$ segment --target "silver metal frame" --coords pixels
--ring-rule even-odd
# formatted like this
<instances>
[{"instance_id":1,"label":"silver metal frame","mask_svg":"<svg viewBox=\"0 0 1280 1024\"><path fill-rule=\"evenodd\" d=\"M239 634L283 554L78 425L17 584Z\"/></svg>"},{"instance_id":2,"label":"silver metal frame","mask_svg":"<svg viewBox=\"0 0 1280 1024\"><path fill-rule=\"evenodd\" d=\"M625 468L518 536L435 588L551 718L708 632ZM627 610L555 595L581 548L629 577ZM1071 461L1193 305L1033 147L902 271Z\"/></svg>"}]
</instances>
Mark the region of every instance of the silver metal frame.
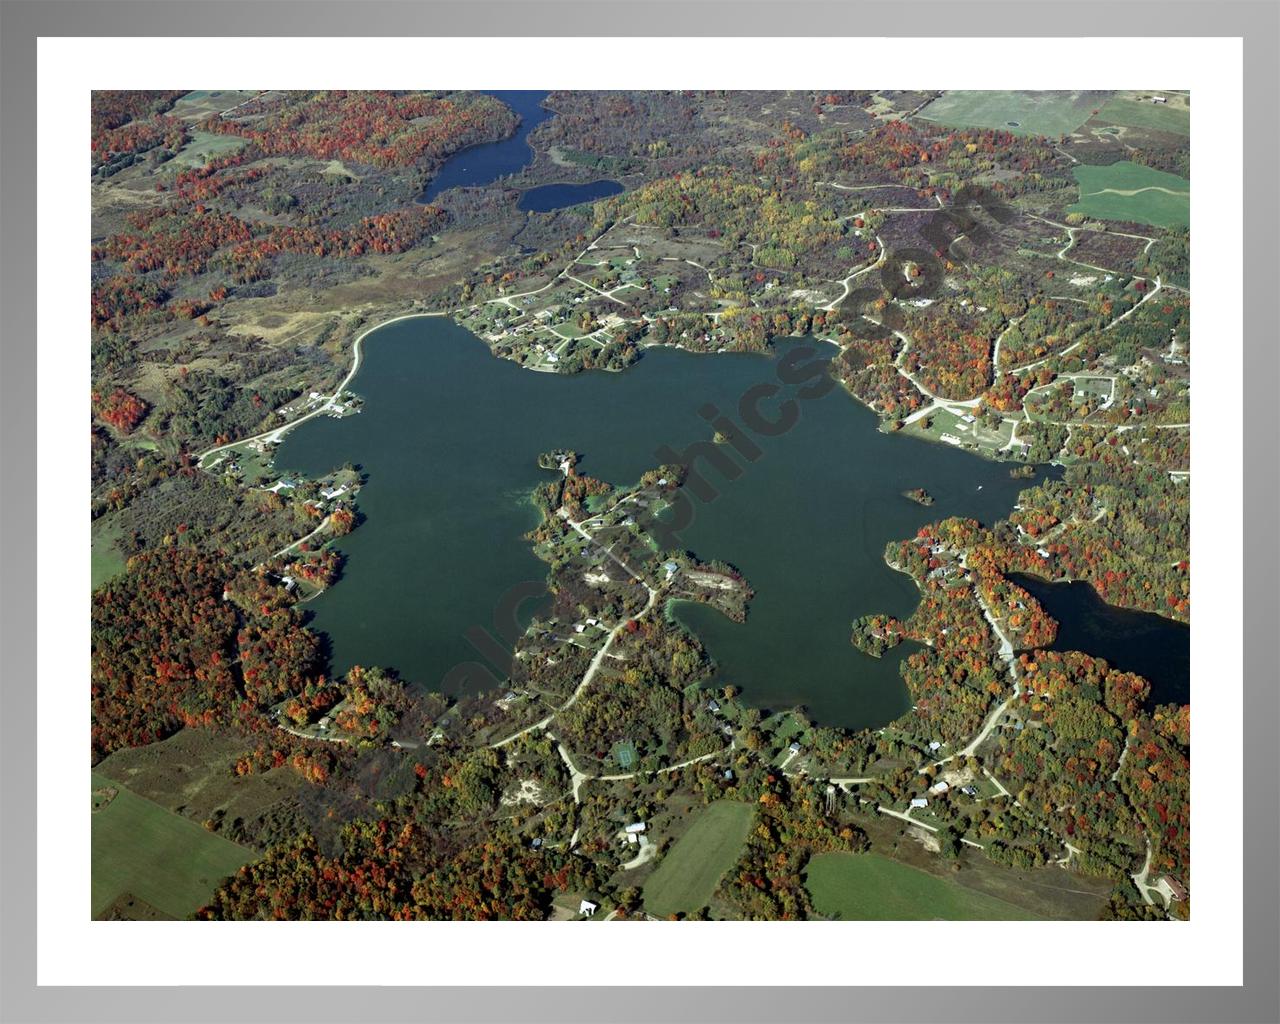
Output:
<instances>
[{"instance_id":1,"label":"silver metal frame","mask_svg":"<svg viewBox=\"0 0 1280 1024\"><path fill-rule=\"evenodd\" d=\"M1280 383L1274 302L1280 217L1276 199L1280 10L1274 0L1165 0L867 3L653 0L663 16L635 19L641 0L564 0L550 3L255 0L48 2L0 0L0 294L4 311L0 349L0 523L0 639L3 709L0 719L0 794L4 824L0 857L0 1020L245 1021L441 1020L502 1021L709 1020L1094 1021L1280 1021L1280 887L1275 736L1280 717L1277 680L1277 517L1280 470L1275 394ZM56 988L35 986L35 679L35 452L36 39L41 36L589 36L594 35L767 36L808 35L818 26L829 35L902 37L1055 36L1224 36L1244 38L1245 195L1244 520L1244 778L1244 986L1236 988L1119 988L991 987L921 988L903 1000L901 987L607 989L583 997L573 988ZM1088 973L1088 949L1080 948L1078 971ZM1135 957L1142 957L1142 937L1135 933Z\"/></svg>"}]
</instances>

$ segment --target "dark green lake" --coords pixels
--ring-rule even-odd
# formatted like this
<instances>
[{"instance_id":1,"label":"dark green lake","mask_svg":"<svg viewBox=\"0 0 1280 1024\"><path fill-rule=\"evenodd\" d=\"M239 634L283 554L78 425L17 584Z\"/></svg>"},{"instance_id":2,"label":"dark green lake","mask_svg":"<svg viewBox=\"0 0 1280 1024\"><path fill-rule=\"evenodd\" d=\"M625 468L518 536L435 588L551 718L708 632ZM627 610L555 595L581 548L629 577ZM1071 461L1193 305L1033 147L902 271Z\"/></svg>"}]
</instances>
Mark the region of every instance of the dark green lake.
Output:
<instances>
[{"instance_id":1,"label":"dark green lake","mask_svg":"<svg viewBox=\"0 0 1280 1024\"><path fill-rule=\"evenodd\" d=\"M350 460L369 474L359 504L368 521L341 542L348 559L341 582L309 605L315 627L329 636L334 672L358 664L394 667L408 680L434 688L459 663L484 660L462 635L471 626L492 630L495 605L515 583L545 580L546 568L521 537L539 521L529 493L548 476L535 465L539 452L564 447L583 453L582 472L625 485L662 461L654 453L664 443L678 450L712 432L697 411L709 401L732 414L748 387L774 381L779 357L806 344L816 358L830 347L814 342L780 341L773 355L698 355L656 348L624 373L589 372L570 377L533 372L492 356L483 342L444 319L415 319L390 325L365 338L363 365L353 386L366 400L362 414L344 419L317 418L288 435L276 458L281 469L316 475ZM757 591L746 624L733 624L703 605L674 605L671 613L701 636L719 666L718 682L734 682L754 704L776 707L804 704L819 722L855 727L885 725L909 706L897 668L902 649L879 661L849 645L850 621L873 610L908 616L918 600L912 581L883 564L884 546L937 519L959 514L991 523L1009 512L1023 483L1009 478L1009 467L924 441L880 433L875 416L839 389L800 404L800 421L781 437L752 436L764 454L732 482L706 471L720 496L707 504L695 500L696 518L680 535L684 546L704 559L719 558L740 567ZM900 494L923 486L937 501L925 509ZM768 417L792 389L786 388L760 409Z\"/></svg>"},{"instance_id":2,"label":"dark green lake","mask_svg":"<svg viewBox=\"0 0 1280 1024\"><path fill-rule=\"evenodd\" d=\"M1152 684L1148 705L1189 702L1190 680L1190 626L1155 614L1121 608L1106 604L1088 582L1051 583L1037 577L1014 574L1011 579L1032 594L1060 625L1052 650L1078 650L1106 660L1111 667L1143 676Z\"/></svg>"}]
</instances>

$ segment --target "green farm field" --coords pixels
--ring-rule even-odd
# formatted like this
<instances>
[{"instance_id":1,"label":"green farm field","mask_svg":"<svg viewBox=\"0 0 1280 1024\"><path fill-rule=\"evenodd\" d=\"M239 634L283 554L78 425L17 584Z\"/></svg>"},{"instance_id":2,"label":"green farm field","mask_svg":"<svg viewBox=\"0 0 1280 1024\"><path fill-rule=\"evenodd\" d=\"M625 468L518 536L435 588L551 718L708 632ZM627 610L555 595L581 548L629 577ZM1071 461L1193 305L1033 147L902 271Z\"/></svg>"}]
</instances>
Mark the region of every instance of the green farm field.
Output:
<instances>
[{"instance_id":1,"label":"green farm field","mask_svg":"<svg viewBox=\"0 0 1280 1024\"><path fill-rule=\"evenodd\" d=\"M1190 135L1190 118L1188 110L1181 106L1169 104L1155 104L1135 99L1117 97L1107 102L1101 109L1095 123L1100 122L1131 127L1144 128L1183 135Z\"/></svg>"},{"instance_id":2,"label":"green farm field","mask_svg":"<svg viewBox=\"0 0 1280 1024\"><path fill-rule=\"evenodd\" d=\"M678 912L693 912L708 904L720 879L738 858L754 817L754 809L751 805L732 801L717 801L703 809L687 833L676 842L644 885L645 908L654 916L665 917Z\"/></svg>"},{"instance_id":3,"label":"green farm field","mask_svg":"<svg viewBox=\"0 0 1280 1024\"><path fill-rule=\"evenodd\" d=\"M174 918L187 918L207 900L218 883L253 857L253 852L209 832L200 826L137 795L112 780L95 773L91 776L93 793L91 909L95 918L127 892Z\"/></svg>"},{"instance_id":4,"label":"green farm field","mask_svg":"<svg viewBox=\"0 0 1280 1024\"><path fill-rule=\"evenodd\" d=\"M1130 162L1124 161L1104 166L1077 165L1071 169L1080 187L1080 201L1068 208L1069 212L1076 212L1101 219L1132 221L1162 227L1188 227L1190 211L1190 184L1188 180L1173 174Z\"/></svg>"},{"instance_id":5,"label":"green farm field","mask_svg":"<svg viewBox=\"0 0 1280 1024\"><path fill-rule=\"evenodd\" d=\"M918 118L956 127L977 127L1003 130L1023 135L1041 135L1056 137L1072 132L1087 120L1093 111L1101 106L1106 95L1092 92L1027 92L999 91L981 92L960 90L948 92L925 107Z\"/></svg>"},{"instance_id":6,"label":"green farm field","mask_svg":"<svg viewBox=\"0 0 1280 1024\"><path fill-rule=\"evenodd\" d=\"M926 872L875 853L859 854L831 853L818 855L811 860L806 871L806 884L818 914L844 920L1034 920L1035 915L1002 900L936 877Z\"/></svg>"},{"instance_id":7,"label":"green farm field","mask_svg":"<svg viewBox=\"0 0 1280 1024\"><path fill-rule=\"evenodd\" d=\"M91 529L91 589L95 589L103 583L124 571L125 567L125 559L115 543L119 538L121 533L118 523L106 523L100 522Z\"/></svg>"}]
</instances>

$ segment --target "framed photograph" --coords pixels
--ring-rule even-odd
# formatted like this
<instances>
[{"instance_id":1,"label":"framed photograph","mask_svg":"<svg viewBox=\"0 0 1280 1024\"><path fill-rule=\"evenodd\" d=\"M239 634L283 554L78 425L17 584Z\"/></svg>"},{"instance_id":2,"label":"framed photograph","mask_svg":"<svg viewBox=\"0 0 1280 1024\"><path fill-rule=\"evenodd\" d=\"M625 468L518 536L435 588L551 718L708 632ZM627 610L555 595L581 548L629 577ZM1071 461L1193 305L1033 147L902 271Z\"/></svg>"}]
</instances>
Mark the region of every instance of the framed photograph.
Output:
<instances>
[{"instance_id":1,"label":"framed photograph","mask_svg":"<svg viewBox=\"0 0 1280 1024\"><path fill-rule=\"evenodd\" d=\"M877 6L683 4L156 4L107 3L2 5L5 547L4 1020L225 1020L235 993L271 1019L344 1020L367 1013L427 1020L1275 1020L1277 953L1275 417L1276 5L1111 3L1105 25L1057 3Z\"/></svg>"}]
</instances>

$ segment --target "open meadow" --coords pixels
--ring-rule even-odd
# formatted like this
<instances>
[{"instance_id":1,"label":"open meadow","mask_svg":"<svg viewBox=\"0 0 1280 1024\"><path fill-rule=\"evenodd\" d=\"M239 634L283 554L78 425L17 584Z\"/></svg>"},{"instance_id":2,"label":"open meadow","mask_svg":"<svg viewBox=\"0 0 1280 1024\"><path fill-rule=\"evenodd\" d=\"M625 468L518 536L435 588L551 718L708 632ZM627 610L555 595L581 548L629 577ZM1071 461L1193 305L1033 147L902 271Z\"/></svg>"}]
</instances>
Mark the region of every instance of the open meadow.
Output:
<instances>
[{"instance_id":1,"label":"open meadow","mask_svg":"<svg viewBox=\"0 0 1280 1024\"><path fill-rule=\"evenodd\" d=\"M754 816L754 808L748 804L724 800L709 805L700 813L687 833L675 843L644 886L645 907L655 916L664 917L680 912L691 913L709 902L721 877L737 860Z\"/></svg>"},{"instance_id":2,"label":"open meadow","mask_svg":"<svg viewBox=\"0 0 1280 1024\"><path fill-rule=\"evenodd\" d=\"M95 918L130 894L171 918L187 918L203 904L221 880L252 858L252 851L206 831L198 825L143 798L96 772L92 777L93 805L92 832L92 913Z\"/></svg>"},{"instance_id":3,"label":"open meadow","mask_svg":"<svg viewBox=\"0 0 1280 1024\"><path fill-rule=\"evenodd\" d=\"M811 860L806 871L806 883L819 915L844 920L1031 920L1035 915L1000 899L945 881L923 871L875 853L861 854L820 854Z\"/></svg>"},{"instance_id":4,"label":"open meadow","mask_svg":"<svg viewBox=\"0 0 1280 1024\"><path fill-rule=\"evenodd\" d=\"M1092 111L1098 108L1104 94L1088 92L1052 92L970 91L958 90L949 92L926 106L918 116L922 119L954 127L976 127L1005 130L1017 134L1056 137L1072 132L1088 119Z\"/></svg>"},{"instance_id":5,"label":"open meadow","mask_svg":"<svg viewBox=\"0 0 1280 1024\"><path fill-rule=\"evenodd\" d=\"M1077 212L1095 218L1137 222L1168 228L1190 226L1190 184L1188 180L1173 174L1125 161L1103 166L1077 165L1071 171L1080 185L1080 201L1068 208L1069 212Z\"/></svg>"}]
</instances>

